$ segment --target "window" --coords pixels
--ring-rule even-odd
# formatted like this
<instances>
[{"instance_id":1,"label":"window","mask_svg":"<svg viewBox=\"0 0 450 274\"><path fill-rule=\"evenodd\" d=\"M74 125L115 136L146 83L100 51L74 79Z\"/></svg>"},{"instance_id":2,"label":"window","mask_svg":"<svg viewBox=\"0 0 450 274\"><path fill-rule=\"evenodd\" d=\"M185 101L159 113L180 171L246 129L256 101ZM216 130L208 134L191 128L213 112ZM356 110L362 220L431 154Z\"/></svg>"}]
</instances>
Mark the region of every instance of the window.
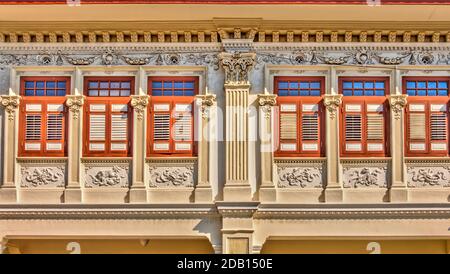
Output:
<instances>
[{"instance_id":1,"label":"window","mask_svg":"<svg viewBox=\"0 0 450 274\"><path fill-rule=\"evenodd\" d=\"M67 126L66 128L67 112L64 103L66 94L69 94L70 82L70 77L21 77L20 95L22 96L22 102L20 108L20 113L19 122L20 126L19 135L19 156L52 156L57 157L66 155L66 144Z\"/></svg>"},{"instance_id":2,"label":"window","mask_svg":"<svg viewBox=\"0 0 450 274\"><path fill-rule=\"evenodd\" d=\"M389 124L387 102L387 96L389 93L389 78L385 77L339 77L339 89L343 96L343 103L341 109L342 113L340 126L341 138L341 156L373 156L384 157L389 155L388 134Z\"/></svg>"},{"instance_id":3,"label":"window","mask_svg":"<svg viewBox=\"0 0 450 274\"><path fill-rule=\"evenodd\" d=\"M130 106L130 96L134 89L134 77L85 77L85 89L84 93L86 96L84 126L85 124L84 143L84 156L115 156L120 157L127 156L131 156L131 143L132 121L132 110Z\"/></svg>"},{"instance_id":4,"label":"window","mask_svg":"<svg viewBox=\"0 0 450 274\"><path fill-rule=\"evenodd\" d=\"M323 142L322 133L324 132L322 123L323 107L322 101L324 92L324 77L275 77L275 92L278 96L277 100L278 108L278 135L276 139L280 142L274 156L323 156Z\"/></svg>"},{"instance_id":5,"label":"window","mask_svg":"<svg viewBox=\"0 0 450 274\"><path fill-rule=\"evenodd\" d=\"M406 156L448 156L448 114L449 90L450 78L446 77L403 77L403 93L408 95L408 104L406 108L406 125L405 129L406 137Z\"/></svg>"},{"instance_id":6,"label":"window","mask_svg":"<svg viewBox=\"0 0 450 274\"><path fill-rule=\"evenodd\" d=\"M177 156L193 156L195 153L194 132L193 115L193 105L195 96L198 92L198 77L150 77L148 82L149 84L149 94L151 97L150 101L149 114L148 148L149 156L166 156L170 155Z\"/></svg>"}]
</instances>

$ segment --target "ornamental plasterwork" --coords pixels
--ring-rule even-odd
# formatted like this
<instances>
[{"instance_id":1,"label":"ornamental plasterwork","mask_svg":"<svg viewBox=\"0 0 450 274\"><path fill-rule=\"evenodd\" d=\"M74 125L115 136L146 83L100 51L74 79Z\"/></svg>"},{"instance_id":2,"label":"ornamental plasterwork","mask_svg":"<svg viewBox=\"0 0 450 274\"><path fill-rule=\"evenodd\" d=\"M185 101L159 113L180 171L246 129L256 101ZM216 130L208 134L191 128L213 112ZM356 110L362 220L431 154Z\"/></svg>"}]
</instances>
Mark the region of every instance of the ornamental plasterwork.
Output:
<instances>
[{"instance_id":1,"label":"ornamental plasterwork","mask_svg":"<svg viewBox=\"0 0 450 274\"><path fill-rule=\"evenodd\" d=\"M1 103L8 115L8 118L11 122L14 118L14 115L15 111L18 107L20 103L20 96L10 96L4 95L2 96L1 97Z\"/></svg>"},{"instance_id":2,"label":"ornamental plasterwork","mask_svg":"<svg viewBox=\"0 0 450 274\"><path fill-rule=\"evenodd\" d=\"M342 102L342 94L337 94L339 95L325 95L324 100L324 105L328 111L331 119L334 119L336 116L336 114Z\"/></svg>"},{"instance_id":3,"label":"ornamental plasterwork","mask_svg":"<svg viewBox=\"0 0 450 274\"><path fill-rule=\"evenodd\" d=\"M234 52L232 53L224 52L219 55L221 65L225 71L225 83L228 85L245 85L249 84L249 74L250 70L254 67L256 54L254 53L246 53Z\"/></svg>"},{"instance_id":4,"label":"ornamental plasterwork","mask_svg":"<svg viewBox=\"0 0 450 274\"><path fill-rule=\"evenodd\" d=\"M132 95L131 98L131 105L134 109L137 115L137 119L139 120L142 120L144 116L145 110L148 104L148 96L146 95Z\"/></svg>"},{"instance_id":5,"label":"ornamental plasterwork","mask_svg":"<svg viewBox=\"0 0 450 274\"><path fill-rule=\"evenodd\" d=\"M72 113L74 119L78 119L80 111L84 103L84 96L78 95L67 95L66 98L66 105Z\"/></svg>"},{"instance_id":6,"label":"ornamental plasterwork","mask_svg":"<svg viewBox=\"0 0 450 274\"><path fill-rule=\"evenodd\" d=\"M368 188L372 187L379 188L387 188L387 167L343 167L343 186L346 188Z\"/></svg>"},{"instance_id":7,"label":"ornamental plasterwork","mask_svg":"<svg viewBox=\"0 0 450 274\"><path fill-rule=\"evenodd\" d=\"M202 95L197 95L196 98L198 99L197 102L200 107L201 114L203 119L205 119L209 118L210 111L210 107L214 105L216 101L216 95L214 94L206 94Z\"/></svg>"},{"instance_id":8,"label":"ornamental plasterwork","mask_svg":"<svg viewBox=\"0 0 450 274\"><path fill-rule=\"evenodd\" d=\"M271 115L271 108L276 105L276 100L277 96L273 94L258 94L258 103L260 107L264 113L266 119L269 119Z\"/></svg>"},{"instance_id":9,"label":"ornamental plasterwork","mask_svg":"<svg viewBox=\"0 0 450 274\"><path fill-rule=\"evenodd\" d=\"M389 98L390 107L394 113L394 118L398 120L400 118L404 108L406 106L407 102L407 95L390 95Z\"/></svg>"},{"instance_id":10,"label":"ornamental plasterwork","mask_svg":"<svg viewBox=\"0 0 450 274\"><path fill-rule=\"evenodd\" d=\"M44 166L40 167L22 166L21 169L21 175L20 186L24 188L41 187L64 187L65 183L65 166L44 167Z\"/></svg>"},{"instance_id":11,"label":"ornamental plasterwork","mask_svg":"<svg viewBox=\"0 0 450 274\"><path fill-rule=\"evenodd\" d=\"M129 165L115 165L111 166L85 166L85 188L97 188L112 187L127 188L129 185Z\"/></svg>"},{"instance_id":12,"label":"ornamental plasterwork","mask_svg":"<svg viewBox=\"0 0 450 274\"><path fill-rule=\"evenodd\" d=\"M407 168L407 183L408 187L414 188L433 187L450 187L450 166L440 166L430 167L432 166L412 167L411 166Z\"/></svg>"},{"instance_id":13,"label":"ornamental plasterwork","mask_svg":"<svg viewBox=\"0 0 450 274\"><path fill-rule=\"evenodd\" d=\"M162 187L163 188L194 187L194 166L151 166L149 170L150 174L149 187L156 188Z\"/></svg>"},{"instance_id":14,"label":"ornamental plasterwork","mask_svg":"<svg viewBox=\"0 0 450 274\"><path fill-rule=\"evenodd\" d=\"M278 166L277 173L278 171L278 187L283 188L323 188L322 167L288 167Z\"/></svg>"}]
</instances>

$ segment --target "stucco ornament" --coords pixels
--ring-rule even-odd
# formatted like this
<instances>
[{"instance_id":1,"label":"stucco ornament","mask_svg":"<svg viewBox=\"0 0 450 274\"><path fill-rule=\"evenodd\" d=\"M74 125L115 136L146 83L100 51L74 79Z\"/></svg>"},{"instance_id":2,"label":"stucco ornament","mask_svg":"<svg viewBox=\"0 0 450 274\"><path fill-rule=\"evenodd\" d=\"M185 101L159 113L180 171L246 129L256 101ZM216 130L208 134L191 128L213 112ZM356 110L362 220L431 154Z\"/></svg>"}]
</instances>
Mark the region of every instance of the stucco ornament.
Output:
<instances>
[{"instance_id":1,"label":"stucco ornament","mask_svg":"<svg viewBox=\"0 0 450 274\"><path fill-rule=\"evenodd\" d=\"M78 95L67 95L66 105L72 113L74 119L78 119L80 111L84 103L84 96Z\"/></svg>"},{"instance_id":2,"label":"stucco ornament","mask_svg":"<svg viewBox=\"0 0 450 274\"><path fill-rule=\"evenodd\" d=\"M304 188L322 188L322 171L321 167L315 167L311 168L307 167L303 168L291 167L278 167L278 186L281 188L297 187Z\"/></svg>"},{"instance_id":3,"label":"stucco ornament","mask_svg":"<svg viewBox=\"0 0 450 274\"><path fill-rule=\"evenodd\" d=\"M214 94L205 94L203 95L197 95L196 98L198 99L197 102L200 107L201 114L203 119L205 119L209 118L210 111L210 107L211 107L215 104L216 100L216 95Z\"/></svg>"},{"instance_id":4,"label":"stucco ornament","mask_svg":"<svg viewBox=\"0 0 450 274\"><path fill-rule=\"evenodd\" d=\"M11 96L3 95L5 96L1 96L1 103L5 110L8 114L8 118L10 121L14 120L14 115L15 111L18 107L20 103L20 96Z\"/></svg>"},{"instance_id":5,"label":"stucco ornament","mask_svg":"<svg viewBox=\"0 0 450 274\"><path fill-rule=\"evenodd\" d=\"M344 187L349 188L354 188L375 187L380 187L384 188L387 187L387 182L386 177L387 167L360 167L358 168L344 168L344 175L343 177Z\"/></svg>"},{"instance_id":6,"label":"stucco ornament","mask_svg":"<svg viewBox=\"0 0 450 274\"><path fill-rule=\"evenodd\" d=\"M446 166L447 167L408 167L408 187L450 187L450 167Z\"/></svg>"},{"instance_id":7,"label":"stucco ornament","mask_svg":"<svg viewBox=\"0 0 450 274\"><path fill-rule=\"evenodd\" d=\"M62 167L21 167L21 187L35 187L44 186L63 187L65 183L65 167L61 166Z\"/></svg>"},{"instance_id":8,"label":"stucco ornament","mask_svg":"<svg viewBox=\"0 0 450 274\"><path fill-rule=\"evenodd\" d=\"M193 177L194 167L184 167L179 166L175 167L150 167L150 179L149 186L152 187L194 187L194 181Z\"/></svg>"},{"instance_id":9,"label":"stucco ornament","mask_svg":"<svg viewBox=\"0 0 450 274\"><path fill-rule=\"evenodd\" d=\"M145 110L148 104L148 96L146 95L134 95L132 96L131 97L131 105L134 109L137 115L137 119L140 120L142 120L144 116Z\"/></svg>"},{"instance_id":10,"label":"stucco ornament","mask_svg":"<svg viewBox=\"0 0 450 274\"><path fill-rule=\"evenodd\" d=\"M220 54L220 62L225 71L225 83L228 85L236 85L249 84L249 79L248 75L250 70L254 67L255 63L256 53L243 53L237 52L231 53L225 52Z\"/></svg>"},{"instance_id":11,"label":"stucco ornament","mask_svg":"<svg viewBox=\"0 0 450 274\"><path fill-rule=\"evenodd\" d=\"M402 112L407 103L407 95L391 95L390 97L389 95L389 100L390 106L394 114L394 118L398 120L399 119L400 119Z\"/></svg>"},{"instance_id":12,"label":"stucco ornament","mask_svg":"<svg viewBox=\"0 0 450 274\"><path fill-rule=\"evenodd\" d=\"M264 113L266 119L269 119L271 115L271 108L276 105L276 100L277 96L273 94L259 94L258 97L258 102L260 107Z\"/></svg>"},{"instance_id":13,"label":"stucco ornament","mask_svg":"<svg viewBox=\"0 0 450 274\"><path fill-rule=\"evenodd\" d=\"M86 168L86 187L90 188L95 187L128 187L128 167L120 166L113 166L108 168L106 167L90 167Z\"/></svg>"},{"instance_id":14,"label":"stucco ornament","mask_svg":"<svg viewBox=\"0 0 450 274\"><path fill-rule=\"evenodd\" d=\"M340 94L338 95L325 95L324 101L324 105L327 109L329 112L330 118L333 119L337 116L336 115L338 109L342 102L342 95Z\"/></svg>"}]
</instances>

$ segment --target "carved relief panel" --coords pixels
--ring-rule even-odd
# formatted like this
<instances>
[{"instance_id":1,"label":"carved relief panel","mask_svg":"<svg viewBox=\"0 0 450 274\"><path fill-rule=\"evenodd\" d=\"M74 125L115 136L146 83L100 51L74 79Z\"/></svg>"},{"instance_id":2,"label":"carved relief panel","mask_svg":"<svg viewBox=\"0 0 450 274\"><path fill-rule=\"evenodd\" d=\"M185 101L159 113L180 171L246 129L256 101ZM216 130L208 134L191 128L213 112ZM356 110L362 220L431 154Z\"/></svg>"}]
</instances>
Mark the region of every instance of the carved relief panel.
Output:
<instances>
[{"instance_id":1,"label":"carved relief panel","mask_svg":"<svg viewBox=\"0 0 450 274\"><path fill-rule=\"evenodd\" d=\"M130 164L127 162L99 162L94 161L90 162L84 162L84 186L87 188L128 188L130 184L131 179Z\"/></svg>"},{"instance_id":2,"label":"carved relief panel","mask_svg":"<svg viewBox=\"0 0 450 274\"><path fill-rule=\"evenodd\" d=\"M277 170L276 179L278 188L323 188L324 186L325 170L324 166L325 162L321 160L308 160L304 161L300 160L276 160Z\"/></svg>"},{"instance_id":3,"label":"carved relief panel","mask_svg":"<svg viewBox=\"0 0 450 274\"><path fill-rule=\"evenodd\" d=\"M148 182L150 188L189 188L194 187L196 179L196 161L184 160L162 160L158 161L149 161L149 177Z\"/></svg>"},{"instance_id":4,"label":"carved relief panel","mask_svg":"<svg viewBox=\"0 0 450 274\"><path fill-rule=\"evenodd\" d=\"M31 161L22 161L24 162L19 162L20 166L20 176L19 180L21 188L61 188L65 186L66 180L66 163L63 161L53 161L49 162Z\"/></svg>"},{"instance_id":5,"label":"carved relief panel","mask_svg":"<svg viewBox=\"0 0 450 274\"><path fill-rule=\"evenodd\" d=\"M450 163L443 161L429 162L421 161L406 161L407 169L407 183L408 187L413 188L431 188L450 187Z\"/></svg>"},{"instance_id":6,"label":"carved relief panel","mask_svg":"<svg viewBox=\"0 0 450 274\"><path fill-rule=\"evenodd\" d=\"M343 167L343 184L344 188L387 188L389 183L388 170L388 161L363 161L353 160L351 161L346 161L342 163Z\"/></svg>"}]
</instances>

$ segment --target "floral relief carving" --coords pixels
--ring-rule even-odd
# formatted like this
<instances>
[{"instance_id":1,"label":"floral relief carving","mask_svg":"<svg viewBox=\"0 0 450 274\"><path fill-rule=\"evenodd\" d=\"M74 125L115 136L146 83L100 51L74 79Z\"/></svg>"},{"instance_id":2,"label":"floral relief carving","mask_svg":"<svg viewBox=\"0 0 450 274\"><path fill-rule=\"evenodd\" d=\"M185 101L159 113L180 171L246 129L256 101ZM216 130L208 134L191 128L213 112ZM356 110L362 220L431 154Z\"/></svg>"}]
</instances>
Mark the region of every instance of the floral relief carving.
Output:
<instances>
[{"instance_id":1,"label":"floral relief carving","mask_svg":"<svg viewBox=\"0 0 450 274\"><path fill-rule=\"evenodd\" d=\"M342 95L340 94L338 95L325 95L324 101L324 105L328 111L331 119L334 119L336 116L337 111L342 102Z\"/></svg>"},{"instance_id":2,"label":"floral relief carving","mask_svg":"<svg viewBox=\"0 0 450 274\"><path fill-rule=\"evenodd\" d=\"M66 105L72 113L74 119L78 119L80 111L84 103L84 96L76 95L67 95Z\"/></svg>"},{"instance_id":3,"label":"floral relief carving","mask_svg":"<svg viewBox=\"0 0 450 274\"><path fill-rule=\"evenodd\" d=\"M65 183L65 166L59 166L57 167L21 167L21 186L26 188L31 187L38 187L42 186L51 187L63 187Z\"/></svg>"},{"instance_id":4,"label":"floral relief carving","mask_svg":"<svg viewBox=\"0 0 450 274\"><path fill-rule=\"evenodd\" d=\"M93 166L86 167L85 172L86 170L86 182L85 186L88 188L99 187L124 187L122 188L128 187L129 183L129 173L128 175L129 167L127 166L120 166L116 165L111 167Z\"/></svg>"},{"instance_id":5,"label":"floral relief carving","mask_svg":"<svg viewBox=\"0 0 450 274\"><path fill-rule=\"evenodd\" d=\"M6 96L1 96L1 103L8 115L8 119L11 121L14 120L14 115L15 111L18 107L20 103L20 96L8 96L4 95Z\"/></svg>"},{"instance_id":6,"label":"floral relief carving","mask_svg":"<svg viewBox=\"0 0 450 274\"><path fill-rule=\"evenodd\" d=\"M398 120L399 119L400 119L402 112L407 103L407 95L391 95L390 97L389 95L389 100L391 108L394 113L394 118Z\"/></svg>"},{"instance_id":7,"label":"floral relief carving","mask_svg":"<svg viewBox=\"0 0 450 274\"><path fill-rule=\"evenodd\" d=\"M142 120L144 116L145 110L148 104L148 96L146 95L132 95L131 98L131 105L134 109L137 115L137 119L139 120Z\"/></svg>"},{"instance_id":8,"label":"floral relief carving","mask_svg":"<svg viewBox=\"0 0 450 274\"><path fill-rule=\"evenodd\" d=\"M304 188L322 188L323 185L322 180L322 167L278 167L278 187L283 188L297 187Z\"/></svg>"},{"instance_id":9,"label":"floral relief carving","mask_svg":"<svg viewBox=\"0 0 450 274\"><path fill-rule=\"evenodd\" d=\"M387 167L345 167L343 170L343 181L344 187L349 188L361 188L374 187L387 188Z\"/></svg>"},{"instance_id":10,"label":"floral relief carving","mask_svg":"<svg viewBox=\"0 0 450 274\"><path fill-rule=\"evenodd\" d=\"M407 171L408 177L408 187L450 187L450 169L449 165L444 167L408 167Z\"/></svg>"},{"instance_id":11,"label":"floral relief carving","mask_svg":"<svg viewBox=\"0 0 450 274\"><path fill-rule=\"evenodd\" d=\"M194 187L194 167L192 166L184 167L180 166L162 167L154 167L156 166L150 168L150 179L149 186L152 187Z\"/></svg>"},{"instance_id":12,"label":"floral relief carving","mask_svg":"<svg viewBox=\"0 0 450 274\"><path fill-rule=\"evenodd\" d=\"M248 74L255 64L256 53L243 53L237 52L231 53L225 52L220 54L220 62L225 71L225 81L227 85L235 85L248 84L249 82Z\"/></svg>"}]
</instances>

